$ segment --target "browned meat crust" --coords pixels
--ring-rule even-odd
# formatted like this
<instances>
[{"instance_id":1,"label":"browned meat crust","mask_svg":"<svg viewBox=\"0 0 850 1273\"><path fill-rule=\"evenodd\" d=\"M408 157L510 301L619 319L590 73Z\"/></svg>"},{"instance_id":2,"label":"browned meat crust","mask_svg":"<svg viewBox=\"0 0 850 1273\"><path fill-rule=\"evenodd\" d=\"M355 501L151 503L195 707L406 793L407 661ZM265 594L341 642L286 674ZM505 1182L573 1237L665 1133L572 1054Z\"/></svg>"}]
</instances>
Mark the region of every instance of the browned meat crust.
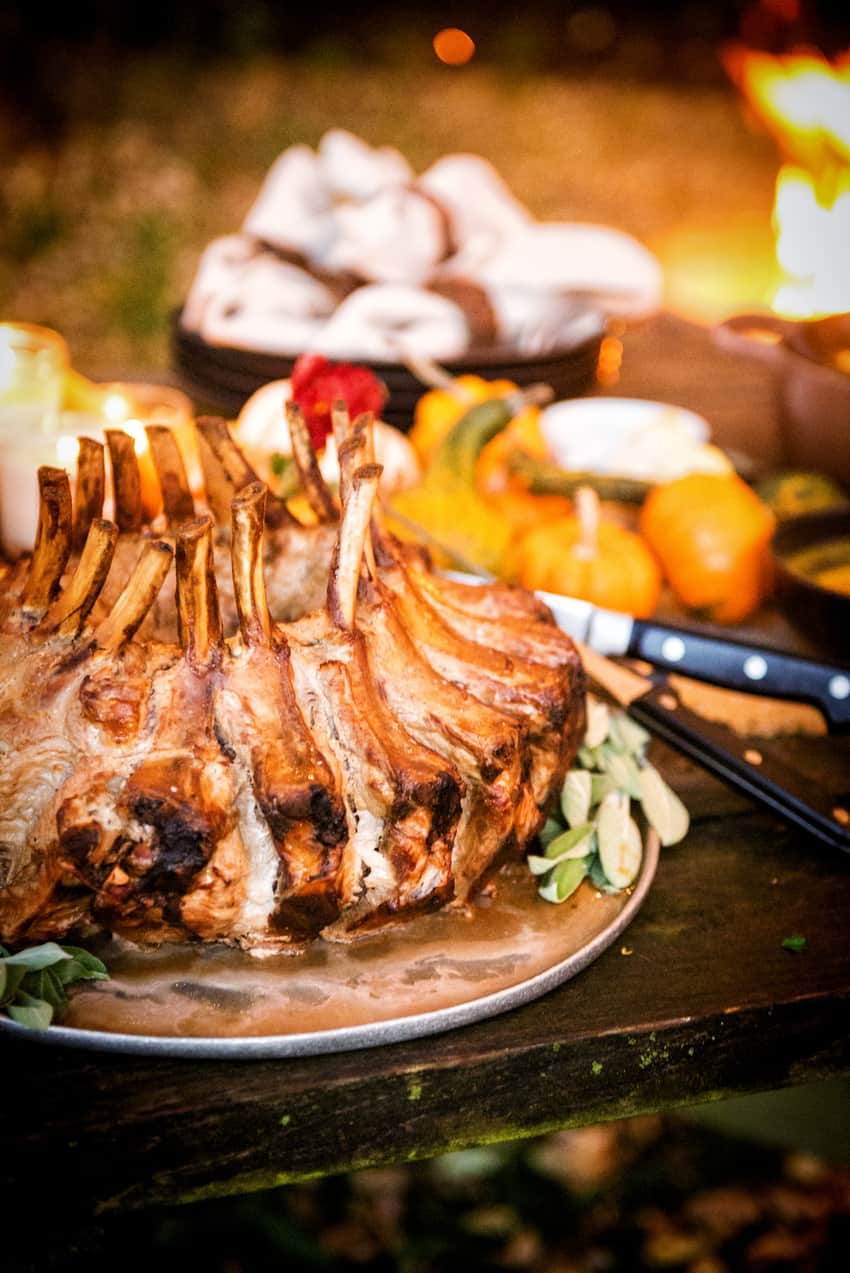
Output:
<instances>
[{"instance_id":1,"label":"browned meat crust","mask_svg":"<svg viewBox=\"0 0 850 1273\"><path fill-rule=\"evenodd\" d=\"M300 434L299 464L319 521L304 527L257 482L222 422L208 420L200 428L211 514L197 517L178 451L167 431L152 431L151 444L163 491L163 518L144 525L133 450L117 435L108 437L116 523L103 520L104 450L85 445L75 505L62 470L42 470L40 528L32 558L0 574L0 941L43 938L100 927L147 945L169 940L226 941L262 954L321 936L341 941L432 907L463 902L503 855L523 851L534 837L578 747L584 723L584 674L575 649L533 596L501 584L468 588L435 575L422 551L399 545L382 529L374 501L381 469L370 463L370 421L334 410L343 466L341 517ZM176 559L174 590L162 584Z\"/></svg>"}]
</instances>

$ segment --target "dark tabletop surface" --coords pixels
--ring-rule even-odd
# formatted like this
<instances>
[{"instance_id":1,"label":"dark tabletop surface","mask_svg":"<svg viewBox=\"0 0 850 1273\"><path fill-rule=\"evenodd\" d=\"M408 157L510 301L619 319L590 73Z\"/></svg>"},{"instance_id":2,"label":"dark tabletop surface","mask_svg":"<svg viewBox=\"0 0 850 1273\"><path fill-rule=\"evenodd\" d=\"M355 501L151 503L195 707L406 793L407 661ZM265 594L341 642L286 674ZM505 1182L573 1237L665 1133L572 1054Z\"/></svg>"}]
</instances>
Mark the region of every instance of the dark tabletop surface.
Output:
<instances>
[{"instance_id":1,"label":"dark tabletop surface","mask_svg":"<svg viewBox=\"0 0 850 1273\"><path fill-rule=\"evenodd\" d=\"M5 1039L7 1094L0 1129L0 1173L8 1203L42 1187L46 1163L54 1180L62 1179L65 1212L108 1215L117 1208L233 1193L364 1165L427 1156L453 1148L850 1073L850 859L820 848L660 746L655 758L692 810L692 830L681 845L665 850L649 898L623 937L577 978L532 1004L482 1023L420 1041L314 1058L244 1062L156 1060L91 1053ZM769 465L779 457L772 384L762 367L715 351L706 333L664 316L625 334L621 381L604 392L659 397L704 412L714 426L716 440ZM800 736L782 743L786 758L837 796L850 792L849 741ZM806 936L806 950L792 953L781 942L793 933Z\"/></svg>"}]
</instances>

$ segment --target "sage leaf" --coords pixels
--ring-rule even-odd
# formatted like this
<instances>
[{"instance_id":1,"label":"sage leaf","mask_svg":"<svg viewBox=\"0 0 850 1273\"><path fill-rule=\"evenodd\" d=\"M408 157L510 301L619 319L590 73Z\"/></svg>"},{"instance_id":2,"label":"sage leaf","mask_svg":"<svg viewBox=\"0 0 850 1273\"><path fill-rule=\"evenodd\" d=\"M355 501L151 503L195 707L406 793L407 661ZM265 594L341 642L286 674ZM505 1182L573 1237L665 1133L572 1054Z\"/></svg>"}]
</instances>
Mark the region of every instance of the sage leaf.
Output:
<instances>
[{"instance_id":1,"label":"sage leaf","mask_svg":"<svg viewBox=\"0 0 850 1273\"><path fill-rule=\"evenodd\" d=\"M21 967L29 971L37 971L56 963L66 958L65 952L57 943L50 942L25 949L15 954L4 957L4 961L7 966Z\"/></svg>"},{"instance_id":2,"label":"sage leaf","mask_svg":"<svg viewBox=\"0 0 850 1273\"><path fill-rule=\"evenodd\" d=\"M586 832L579 841L564 850L557 856L543 856L529 855L527 862L532 874L539 876L545 874L558 864L564 861L588 858L594 853L594 832L592 824L586 824L586 828L580 828Z\"/></svg>"},{"instance_id":3,"label":"sage leaf","mask_svg":"<svg viewBox=\"0 0 850 1273\"><path fill-rule=\"evenodd\" d=\"M598 852L593 857L590 863L589 870L589 878L596 889L607 894L618 894L621 890L612 885L605 874L602 866Z\"/></svg>"},{"instance_id":4,"label":"sage leaf","mask_svg":"<svg viewBox=\"0 0 850 1273\"><path fill-rule=\"evenodd\" d=\"M553 817L548 817L538 837L544 850L552 840L563 833L564 828L560 821Z\"/></svg>"},{"instance_id":5,"label":"sage leaf","mask_svg":"<svg viewBox=\"0 0 850 1273\"><path fill-rule=\"evenodd\" d=\"M557 864L547 877L545 882L539 886L538 891L539 895L548 901L559 904L567 900L576 890L587 875L587 857L579 859L568 859Z\"/></svg>"},{"instance_id":6,"label":"sage leaf","mask_svg":"<svg viewBox=\"0 0 850 1273\"><path fill-rule=\"evenodd\" d=\"M616 783L609 773L591 774L591 808L601 803L605 796L617 789Z\"/></svg>"},{"instance_id":7,"label":"sage leaf","mask_svg":"<svg viewBox=\"0 0 850 1273\"><path fill-rule=\"evenodd\" d=\"M627 887L634 881L639 871L642 858L642 843L639 829L630 815L629 797L623 792L613 792L607 796L601 805L597 822L597 831L600 861L604 872L611 884L620 889Z\"/></svg>"},{"instance_id":8,"label":"sage leaf","mask_svg":"<svg viewBox=\"0 0 850 1273\"><path fill-rule=\"evenodd\" d=\"M61 965L45 969L38 975L41 979L40 992L34 996L47 1001L56 1012L62 1009L67 1001L64 986L56 971Z\"/></svg>"},{"instance_id":9,"label":"sage leaf","mask_svg":"<svg viewBox=\"0 0 850 1273\"><path fill-rule=\"evenodd\" d=\"M11 1018L21 1024L34 1029L46 1029L50 1024L53 1018L53 1009L50 1004L24 992L19 992L16 1002L8 1005L6 1010Z\"/></svg>"},{"instance_id":10,"label":"sage leaf","mask_svg":"<svg viewBox=\"0 0 850 1273\"><path fill-rule=\"evenodd\" d=\"M0 964L3 969L5 980L5 986L0 996L0 1008L14 999L26 974L26 969L19 966L10 967L4 959Z\"/></svg>"},{"instance_id":11,"label":"sage leaf","mask_svg":"<svg viewBox=\"0 0 850 1273\"><path fill-rule=\"evenodd\" d=\"M648 764L640 771L640 799L645 816L658 835L661 843L664 847L677 843L683 839L689 828L689 813L685 806L652 765Z\"/></svg>"},{"instance_id":12,"label":"sage leaf","mask_svg":"<svg viewBox=\"0 0 850 1273\"><path fill-rule=\"evenodd\" d=\"M556 859L561 859L566 853L582 843L590 834L594 828L592 823L586 822L563 832L547 845L545 855L551 862Z\"/></svg>"},{"instance_id":13,"label":"sage leaf","mask_svg":"<svg viewBox=\"0 0 850 1273\"><path fill-rule=\"evenodd\" d=\"M640 770L635 759L631 756L617 751L606 743L601 749L601 767L610 777L618 790L625 792L630 796L637 799L641 798Z\"/></svg>"},{"instance_id":14,"label":"sage leaf","mask_svg":"<svg viewBox=\"0 0 850 1273\"><path fill-rule=\"evenodd\" d=\"M586 744L582 744L578 750L577 759L578 764L583 768L592 770L601 768L598 748L590 748Z\"/></svg>"},{"instance_id":15,"label":"sage leaf","mask_svg":"<svg viewBox=\"0 0 850 1273\"><path fill-rule=\"evenodd\" d=\"M567 775L561 794L561 807L565 820L570 828L587 822L591 804L592 777L588 770L573 769Z\"/></svg>"},{"instance_id":16,"label":"sage leaf","mask_svg":"<svg viewBox=\"0 0 850 1273\"><path fill-rule=\"evenodd\" d=\"M610 715L607 705L591 695L587 699L587 721L583 743L585 747L593 749L602 744L608 735L610 720Z\"/></svg>"},{"instance_id":17,"label":"sage leaf","mask_svg":"<svg viewBox=\"0 0 850 1273\"><path fill-rule=\"evenodd\" d=\"M19 1023L39 1029L46 1028L67 1003L66 986L76 981L108 978L108 973L102 961L81 948L49 942L10 955L0 946L0 1008Z\"/></svg>"},{"instance_id":18,"label":"sage leaf","mask_svg":"<svg viewBox=\"0 0 850 1273\"><path fill-rule=\"evenodd\" d=\"M625 713L620 712L612 714L608 734L608 741L617 750L639 758L643 756L649 743L649 733L640 725Z\"/></svg>"}]
</instances>

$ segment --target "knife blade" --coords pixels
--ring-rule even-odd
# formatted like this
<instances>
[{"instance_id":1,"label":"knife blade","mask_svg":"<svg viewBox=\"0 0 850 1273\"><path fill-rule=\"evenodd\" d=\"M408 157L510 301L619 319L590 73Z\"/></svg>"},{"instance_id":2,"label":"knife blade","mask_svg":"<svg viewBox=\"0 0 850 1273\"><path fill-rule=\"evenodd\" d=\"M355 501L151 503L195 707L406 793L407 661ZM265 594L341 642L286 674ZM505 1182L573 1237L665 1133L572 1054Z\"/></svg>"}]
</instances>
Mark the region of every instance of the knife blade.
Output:
<instances>
[{"instance_id":1,"label":"knife blade","mask_svg":"<svg viewBox=\"0 0 850 1273\"><path fill-rule=\"evenodd\" d=\"M850 668L828 664L753 643L704 633L693 629L641 619L592 605L586 601L540 590L536 594L551 610L560 628L601 655L634 657L658 667L726 688L777 698L811 703L822 712L832 732L850 731ZM459 581L471 584L482 582L482 573L446 572Z\"/></svg>"},{"instance_id":2,"label":"knife blade","mask_svg":"<svg viewBox=\"0 0 850 1273\"><path fill-rule=\"evenodd\" d=\"M578 643L588 674L640 723L657 736L724 781L826 845L850 853L850 808L818 787L810 778L788 766L777 752L761 740L756 745L723 726L710 722L684 706L667 682L656 683Z\"/></svg>"}]
</instances>

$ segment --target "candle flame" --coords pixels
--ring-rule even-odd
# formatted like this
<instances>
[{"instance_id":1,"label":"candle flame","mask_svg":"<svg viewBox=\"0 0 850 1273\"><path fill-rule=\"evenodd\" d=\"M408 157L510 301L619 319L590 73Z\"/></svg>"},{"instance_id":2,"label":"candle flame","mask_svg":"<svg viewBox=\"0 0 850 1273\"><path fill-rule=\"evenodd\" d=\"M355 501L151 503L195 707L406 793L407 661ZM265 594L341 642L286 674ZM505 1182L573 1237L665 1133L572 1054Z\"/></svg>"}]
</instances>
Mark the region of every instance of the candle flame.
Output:
<instances>
[{"instance_id":1,"label":"candle flame","mask_svg":"<svg viewBox=\"0 0 850 1273\"><path fill-rule=\"evenodd\" d=\"M137 457L144 455L149 449L149 443L142 420L131 418L120 421L121 430L131 436L134 442L134 451Z\"/></svg>"},{"instance_id":2,"label":"candle flame","mask_svg":"<svg viewBox=\"0 0 850 1273\"><path fill-rule=\"evenodd\" d=\"M126 421L133 411L133 402L125 395L117 391L111 391L104 397L101 408L102 413L110 423L118 424Z\"/></svg>"},{"instance_id":3,"label":"candle flame","mask_svg":"<svg viewBox=\"0 0 850 1273\"><path fill-rule=\"evenodd\" d=\"M57 438L56 443L56 461L58 467L70 469L76 465L79 453L79 441L77 437L70 435L64 435Z\"/></svg>"}]
</instances>

